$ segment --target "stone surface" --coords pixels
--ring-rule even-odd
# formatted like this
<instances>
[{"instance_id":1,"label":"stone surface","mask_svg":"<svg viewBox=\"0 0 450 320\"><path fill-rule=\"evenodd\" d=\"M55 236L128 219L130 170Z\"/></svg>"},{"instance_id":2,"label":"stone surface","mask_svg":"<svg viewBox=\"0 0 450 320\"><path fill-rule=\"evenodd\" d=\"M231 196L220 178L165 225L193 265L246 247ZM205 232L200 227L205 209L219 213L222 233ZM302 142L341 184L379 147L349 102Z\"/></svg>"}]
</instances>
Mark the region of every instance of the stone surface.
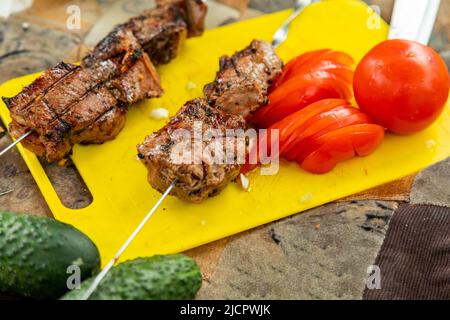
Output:
<instances>
[{"instance_id":1,"label":"stone surface","mask_svg":"<svg viewBox=\"0 0 450 320\"><path fill-rule=\"evenodd\" d=\"M230 7L237 9L239 12L244 13L247 11L249 0L216 0L216 1L224 4Z\"/></svg>"},{"instance_id":2,"label":"stone surface","mask_svg":"<svg viewBox=\"0 0 450 320\"><path fill-rule=\"evenodd\" d=\"M20 156L18 151L15 148L0 158L0 210L6 210L18 212L26 212L32 214L43 216L51 216L50 211L38 188L25 163ZM0 133L0 151L11 142L10 138L4 133Z\"/></svg>"},{"instance_id":3,"label":"stone surface","mask_svg":"<svg viewBox=\"0 0 450 320\"><path fill-rule=\"evenodd\" d=\"M250 0L249 3L249 7L266 13L273 12L293 7L295 5L296 1L297 0Z\"/></svg>"},{"instance_id":4,"label":"stone surface","mask_svg":"<svg viewBox=\"0 0 450 320\"><path fill-rule=\"evenodd\" d=\"M197 263L201 269L203 278L205 281L209 281L217 265L220 258L225 247L229 242L230 238L224 238L211 243L206 244L199 247L194 248L185 252L185 254L193 258Z\"/></svg>"},{"instance_id":5,"label":"stone surface","mask_svg":"<svg viewBox=\"0 0 450 320\"><path fill-rule=\"evenodd\" d=\"M112 3L104 12L101 17L97 20L84 39L84 43L93 47L112 30L115 25L125 22L133 16L135 16L144 10L155 6L156 4L155 0L141 1L120 0Z\"/></svg>"},{"instance_id":6,"label":"stone surface","mask_svg":"<svg viewBox=\"0 0 450 320\"><path fill-rule=\"evenodd\" d=\"M97 23L98 18L103 14L104 9L108 8L113 1L103 0L60 0L56 1L44 0L35 0L31 8L25 11L19 13L14 17L34 24L38 24L49 30L57 30L77 36L81 39L92 26ZM79 28L68 29L67 24L76 21L71 18L75 16L72 14L79 14ZM130 2L141 2L143 1L127 0Z\"/></svg>"},{"instance_id":7,"label":"stone surface","mask_svg":"<svg viewBox=\"0 0 450 320\"><path fill-rule=\"evenodd\" d=\"M411 191L410 202L413 204L431 204L445 206L450 206L450 158L446 159L446 160L429 167L418 174L415 180Z\"/></svg>"},{"instance_id":8,"label":"stone surface","mask_svg":"<svg viewBox=\"0 0 450 320\"><path fill-rule=\"evenodd\" d=\"M389 219L397 206L397 202L365 201L355 201L350 203L330 204L309 211L236 236L230 242L224 249L215 271L209 279L204 281L203 286L198 296L198 299L361 299L363 293L367 267L373 263L384 238Z\"/></svg>"},{"instance_id":9,"label":"stone surface","mask_svg":"<svg viewBox=\"0 0 450 320\"><path fill-rule=\"evenodd\" d=\"M38 25L17 20L9 19L0 19L0 83L13 78L47 69L63 59L70 61L76 60L76 55L77 49L80 45L80 39L74 35L54 30L44 28Z\"/></svg>"},{"instance_id":10,"label":"stone surface","mask_svg":"<svg viewBox=\"0 0 450 320\"><path fill-rule=\"evenodd\" d=\"M402 179L396 180L374 188L369 189L353 195L352 195L337 201L366 200L364 199L379 200L402 201L409 201L411 188L414 180L415 175L411 175L406 177Z\"/></svg>"}]
</instances>

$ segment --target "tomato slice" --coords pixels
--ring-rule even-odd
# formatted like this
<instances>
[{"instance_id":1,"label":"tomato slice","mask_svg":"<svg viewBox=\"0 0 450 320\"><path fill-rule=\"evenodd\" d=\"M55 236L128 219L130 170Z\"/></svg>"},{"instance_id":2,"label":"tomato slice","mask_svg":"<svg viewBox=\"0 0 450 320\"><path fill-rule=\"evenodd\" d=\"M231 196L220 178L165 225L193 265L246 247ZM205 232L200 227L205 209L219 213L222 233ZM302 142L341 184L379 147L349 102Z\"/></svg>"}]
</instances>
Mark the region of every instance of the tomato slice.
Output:
<instances>
[{"instance_id":1,"label":"tomato slice","mask_svg":"<svg viewBox=\"0 0 450 320\"><path fill-rule=\"evenodd\" d=\"M295 112L269 127L266 135L260 135L259 140L265 143L270 140L267 134L269 134L271 129L279 129L280 151L286 146L286 142L293 133L293 132L300 131L304 128L309 125L309 121L316 116L341 106L351 106L346 100L340 99L325 99L312 104L299 111ZM253 157L257 151L254 145L252 152Z\"/></svg>"},{"instance_id":2,"label":"tomato slice","mask_svg":"<svg viewBox=\"0 0 450 320\"><path fill-rule=\"evenodd\" d=\"M321 49L323 50L310 51L300 55L296 57L291 60L285 65L281 74L274 82L272 88L276 88L277 86L283 82L292 75L294 71L315 57L320 56L329 51L331 50L329 49Z\"/></svg>"},{"instance_id":3,"label":"tomato slice","mask_svg":"<svg viewBox=\"0 0 450 320\"><path fill-rule=\"evenodd\" d=\"M313 136L319 136L324 133L354 124L365 124L371 122L370 118L366 115L362 113L357 109L353 107L339 107L341 108L336 108L328 112L322 114L311 119L312 124L304 130L299 132L299 134L293 135L285 142L286 147L281 149L281 155L288 160L295 160L303 148L304 150L304 140Z\"/></svg>"},{"instance_id":4,"label":"tomato slice","mask_svg":"<svg viewBox=\"0 0 450 320\"><path fill-rule=\"evenodd\" d=\"M286 64L281 75L274 81L273 89L277 88L280 84L284 82L292 76L300 73L304 74L309 73L313 73L318 70L324 70L323 65L332 64L351 69L350 66L354 64L353 58L344 52L335 51L328 49L324 49L322 50L318 50L305 53L293 59Z\"/></svg>"},{"instance_id":5,"label":"tomato slice","mask_svg":"<svg viewBox=\"0 0 450 320\"><path fill-rule=\"evenodd\" d=\"M344 161L353 158L355 155L353 148L350 141L345 140L341 140L333 143L330 143L330 147L333 151L333 155L331 152L324 151L321 149L317 150L307 157L301 165L303 169L309 172L317 174L322 174L326 173L330 171L336 166L339 161Z\"/></svg>"},{"instance_id":6,"label":"tomato slice","mask_svg":"<svg viewBox=\"0 0 450 320\"><path fill-rule=\"evenodd\" d=\"M334 168L338 162L347 160L355 156L365 156L371 154L379 145L383 139L384 135L384 128L375 124L356 124L328 132L317 139L318 148L310 154L304 159L298 159L302 168L310 172L319 174L328 172Z\"/></svg>"},{"instance_id":7,"label":"tomato slice","mask_svg":"<svg viewBox=\"0 0 450 320\"><path fill-rule=\"evenodd\" d=\"M266 106L261 108L256 112L251 121L255 123L260 127L267 128L272 124L299 110L300 110L313 103L322 100L332 98L341 99L346 97L345 86L341 80L331 78L321 78L313 80L297 79L293 79L269 95L269 99L270 103Z\"/></svg>"},{"instance_id":8,"label":"tomato slice","mask_svg":"<svg viewBox=\"0 0 450 320\"><path fill-rule=\"evenodd\" d=\"M267 157L272 158L279 158L279 154L272 154L271 145L272 142L271 137L273 130L278 130L278 128L269 128L262 134L260 134L250 150L246 155L246 160L245 164L241 166L240 172L244 174L251 171L257 167L262 163L266 163ZM268 156L265 158L261 158L260 152L260 145L266 145L265 156Z\"/></svg>"},{"instance_id":9,"label":"tomato slice","mask_svg":"<svg viewBox=\"0 0 450 320\"><path fill-rule=\"evenodd\" d=\"M276 128L280 129L280 139L282 142L286 138L294 131L300 128L308 121L315 116L316 116L340 106L350 106L349 102L345 100L341 99L325 99L311 104L303 109L291 114L280 121L272 125L270 128Z\"/></svg>"},{"instance_id":10,"label":"tomato slice","mask_svg":"<svg viewBox=\"0 0 450 320\"><path fill-rule=\"evenodd\" d=\"M305 83L310 84L315 81L316 85L321 84L321 79L332 79L336 81L332 84L337 87L341 95L341 97L347 99L351 97L351 93L350 84L353 76L353 72L347 73L350 70L340 69L332 69L328 70L317 70L312 73L300 73L288 79L277 88L278 89L269 94L269 99L271 103L275 103L282 99L287 92L295 91L292 89L301 84Z\"/></svg>"},{"instance_id":11,"label":"tomato slice","mask_svg":"<svg viewBox=\"0 0 450 320\"><path fill-rule=\"evenodd\" d=\"M359 112L358 109L351 107L348 101L341 99L325 99L312 104L286 117L280 121L274 124L263 134L258 137L258 143L265 144L268 146L268 154L271 154L270 145L270 134L272 129L279 129L279 150L280 154L270 156L273 157L283 155L283 150L289 147L292 137L296 137L298 136L297 132L302 132L311 125L311 124L319 119L333 116L327 113L332 110L339 110L342 108L346 108L350 110L345 114L347 115L352 113ZM255 144L250 151L247 159L247 163L240 170L244 173L250 171L259 165L256 164L249 164L249 159L257 159L259 164L263 159L259 159L258 148L258 144Z\"/></svg>"}]
</instances>

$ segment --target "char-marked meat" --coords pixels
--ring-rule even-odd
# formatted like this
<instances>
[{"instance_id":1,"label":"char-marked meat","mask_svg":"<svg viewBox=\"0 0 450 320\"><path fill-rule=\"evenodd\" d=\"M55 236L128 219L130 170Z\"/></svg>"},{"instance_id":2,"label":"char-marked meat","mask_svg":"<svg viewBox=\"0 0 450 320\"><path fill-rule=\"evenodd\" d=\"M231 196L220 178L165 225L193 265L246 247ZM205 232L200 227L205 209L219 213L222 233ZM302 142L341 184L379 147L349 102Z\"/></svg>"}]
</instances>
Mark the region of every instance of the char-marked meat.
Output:
<instances>
[{"instance_id":1,"label":"char-marked meat","mask_svg":"<svg viewBox=\"0 0 450 320\"><path fill-rule=\"evenodd\" d=\"M101 143L112 139L121 131L117 128L123 128L124 120L123 114L126 109L127 105L144 99L160 96L162 92L158 75L147 55L138 47L132 59L125 56L101 61L88 68L67 64L61 64L45 72L14 98L6 100L13 120L10 126L11 134L16 137L31 129L35 132L22 143L28 148L40 156L45 156L48 162L58 161L69 155L75 143ZM109 113L109 117L119 117L106 122L101 117L113 108L122 108L123 112ZM106 128L105 123L116 126L112 128ZM98 136L92 138L92 132L97 132ZM105 133L99 132L98 128L104 129ZM94 123L98 121L104 121L99 124ZM61 68L67 71L62 73Z\"/></svg>"},{"instance_id":2,"label":"char-marked meat","mask_svg":"<svg viewBox=\"0 0 450 320\"><path fill-rule=\"evenodd\" d=\"M259 107L268 103L267 92L273 80L281 71L283 65L281 61L270 44L266 42L257 40L253 40L249 46L243 50L236 53L230 57L224 56L220 58L220 69L216 75L215 81L205 86L204 91L205 96L210 105L223 110L229 113L238 114L246 118L254 112Z\"/></svg>"},{"instance_id":3,"label":"char-marked meat","mask_svg":"<svg viewBox=\"0 0 450 320\"><path fill-rule=\"evenodd\" d=\"M209 197L219 193L223 188L239 174L240 166L231 159L226 159L227 149L231 146L223 139L218 139L219 133L225 136L227 129L241 129L245 127L245 121L241 116L229 114L209 106L204 99L195 99L186 103L170 121L166 126L146 138L144 142L138 146L139 156L148 170L148 180L152 187L163 193L171 182L177 179L177 183L172 192L182 199L198 203ZM206 138L206 131L213 129L218 130L213 140L211 132L210 138ZM245 148L245 145L237 144L232 146L233 152L229 153L234 157L237 148ZM196 124L200 134L195 134ZM231 144L237 139L229 139ZM220 164L216 159L221 159Z\"/></svg>"}]
</instances>

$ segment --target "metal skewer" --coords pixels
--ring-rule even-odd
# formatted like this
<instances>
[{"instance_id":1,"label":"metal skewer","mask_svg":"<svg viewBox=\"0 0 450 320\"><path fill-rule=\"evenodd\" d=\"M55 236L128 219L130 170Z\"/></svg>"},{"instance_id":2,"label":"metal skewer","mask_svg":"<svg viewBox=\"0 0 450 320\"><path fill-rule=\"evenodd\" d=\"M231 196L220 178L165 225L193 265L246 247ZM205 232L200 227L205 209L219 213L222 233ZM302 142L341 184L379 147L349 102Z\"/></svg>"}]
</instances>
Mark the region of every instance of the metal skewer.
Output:
<instances>
[{"instance_id":1,"label":"metal skewer","mask_svg":"<svg viewBox=\"0 0 450 320\"><path fill-rule=\"evenodd\" d=\"M0 156L4 155L6 153L16 145L22 141L24 139L30 135L33 131L34 130L31 130L29 131L11 143L11 144L1 151L0 152Z\"/></svg>"},{"instance_id":2,"label":"metal skewer","mask_svg":"<svg viewBox=\"0 0 450 320\"><path fill-rule=\"evenodd\" d=\"M92 284L87 290L81 299L82 300L88 300L89 298L109 271L118 260L123 253L135 238L158 208L163 201L168 195L175 185L177 181L176 178L172 183L166 190L160 198L149 212L144 218L122 246L115 255L95 278Z\"/></svg>"},{"instance_id":3,"label":"metal skewer","mask_svg":"<svg viewBox=\"0 0 450 320\"><path fill-rule=\"evenodd\" d=\"M288 35L288 28L291 22L301 13L304 8L305 7L316 1L310 0L297 0L295 5L294 7L294 11L286 20L282 25L275 33L272 40L272 45L275 49L276 48L282 43L285 41Z\"/></svg>"}]
</instances>

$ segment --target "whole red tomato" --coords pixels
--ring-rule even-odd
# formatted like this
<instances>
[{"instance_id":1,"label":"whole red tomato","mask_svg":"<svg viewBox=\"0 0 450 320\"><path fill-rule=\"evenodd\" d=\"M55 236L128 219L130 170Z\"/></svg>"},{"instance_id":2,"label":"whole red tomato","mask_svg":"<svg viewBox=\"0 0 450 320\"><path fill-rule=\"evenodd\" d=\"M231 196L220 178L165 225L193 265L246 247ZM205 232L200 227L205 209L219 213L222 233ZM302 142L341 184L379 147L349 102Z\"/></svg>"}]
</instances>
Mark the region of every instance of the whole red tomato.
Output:
<instances>
[{"instance_id":1,"label":"whole red tomato","mask_svg":"<svg viewBox=\"0 0 450 320\"><path fill-rule=\"evenodd\" d=\"M422 130L432 124L441 113L447 100L449 93L450 78L445 62L432 48L413 41L401 40L388 40L374 47L362 60L357 67L354 76L354 94L359 107L368 114L376 122L384 126L391 131L400 134L408 134Z\"/></svg>"}]
</instances>

